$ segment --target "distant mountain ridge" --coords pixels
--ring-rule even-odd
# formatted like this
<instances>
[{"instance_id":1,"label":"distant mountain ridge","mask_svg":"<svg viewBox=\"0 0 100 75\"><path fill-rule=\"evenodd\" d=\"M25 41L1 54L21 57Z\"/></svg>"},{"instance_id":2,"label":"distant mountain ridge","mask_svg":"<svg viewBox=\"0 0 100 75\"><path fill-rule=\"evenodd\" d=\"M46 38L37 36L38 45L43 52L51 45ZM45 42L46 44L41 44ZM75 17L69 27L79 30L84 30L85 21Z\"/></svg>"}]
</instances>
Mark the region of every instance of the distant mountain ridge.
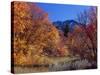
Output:
<instances>
[{"instance_id":1,"label":"distant mountain ridge","mask_svg":"<svg viewBox=\"0 0 100 75\"><path fill-rule=\"evenodd\" d=\"M65 30L66 26L67 24L69 28L69 31L73 31L73 29L75 25L77 25L81 24L74 20L67 20L63 21L59 21L53 22L53 25L57 26L55 27L63 31Z\"/></svg>"}]
</instances>

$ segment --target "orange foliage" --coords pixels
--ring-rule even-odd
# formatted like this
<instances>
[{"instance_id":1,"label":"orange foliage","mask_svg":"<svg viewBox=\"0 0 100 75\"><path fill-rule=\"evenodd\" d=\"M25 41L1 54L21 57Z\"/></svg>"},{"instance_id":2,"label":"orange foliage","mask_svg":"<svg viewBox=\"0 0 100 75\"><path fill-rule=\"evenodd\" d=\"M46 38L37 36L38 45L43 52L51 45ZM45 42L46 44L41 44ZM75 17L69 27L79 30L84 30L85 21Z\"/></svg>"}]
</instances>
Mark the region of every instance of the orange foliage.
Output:
<instances>
[{"instance_id":1,"label":"orange foliage","mask_svg":"<svg viewBox=\"0 0 100 75\"><path fill-rule=\"evenodd\" d=\"M63 57L64 51L63 53L64 49L62 47L61 51L59 48L58 50L59 44L57 43L60 43L60 38L58 30L55 28L49 20L48 18L48 14L42 10L40 9L42 8L37 7L36 4L23 2L14 2L14 6L13 4L12 9L14 9L13 13L12 14L12 18L14 18L13 24L14 28L14 34L13 38L14 38L13 42L14 46L14 64L34 64L39 63L37 64L46 63L50 63L50 60L45 56L53 55L53 56L56 55L54 56L60 55L58 56L62 55ZM50 50L53 53L49 54L48 53L48 51ZM47 53L43 52L45 51L44 49L48 50L47 51ZM46 53L47 55L45 55ZM42 56L43 54L44 56ZM49 50L48 49L49 47Z\"/></svg>"}]
</instances>

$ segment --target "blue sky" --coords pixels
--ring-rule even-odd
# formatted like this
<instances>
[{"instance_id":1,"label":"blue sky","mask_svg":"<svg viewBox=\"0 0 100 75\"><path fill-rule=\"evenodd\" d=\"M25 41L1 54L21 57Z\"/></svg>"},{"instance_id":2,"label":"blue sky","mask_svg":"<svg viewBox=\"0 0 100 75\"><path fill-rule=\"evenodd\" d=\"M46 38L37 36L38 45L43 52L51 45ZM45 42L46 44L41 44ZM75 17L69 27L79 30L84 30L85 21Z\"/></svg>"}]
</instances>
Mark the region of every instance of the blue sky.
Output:
<instances>
[{"instance_id":1,"label":"blue sky","mask_svg":"<svg viewBox=\"0 0 100 75\"><path fill-rule=\"evenodd\" d=\"M59 21L60 20L61 21L73 19L75 20L78 13L85 11L83 10L88 10L90 6L86 6L76 5L71 5L59 4L55 4L41 3L35 3L46 12L47 12L50 20L53 21Z\"/></svg>"}]
</instances>

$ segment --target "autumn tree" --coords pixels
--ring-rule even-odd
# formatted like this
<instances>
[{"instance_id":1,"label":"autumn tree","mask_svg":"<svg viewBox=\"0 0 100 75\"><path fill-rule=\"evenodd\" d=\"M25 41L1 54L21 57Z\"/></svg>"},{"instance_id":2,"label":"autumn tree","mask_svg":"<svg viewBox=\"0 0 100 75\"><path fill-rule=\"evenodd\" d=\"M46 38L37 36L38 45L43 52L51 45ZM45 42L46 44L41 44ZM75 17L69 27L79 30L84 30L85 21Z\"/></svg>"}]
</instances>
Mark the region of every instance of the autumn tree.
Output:
<instances>
[{"instance_id":1,"label":"autumn tree","mask_svg":"<svg viewBox=\"0 0 100 75\"><path fill-rule=\"evenodd\" d=\"M67 41L69 45L71 53L74 55L78 55L82 58L86 58L87 57L86 53L87 54L90 47L91 47L91 43L87 35L84 30L84 28L77 25L74 27L74 31L69 33L68 36Z\"/></svg>"},{"instance_id":2,"label":"autumn tree","mask_svg":"<svg viewBox=\"0 0 100 75\"><path fill-rule=\"evenodd\" d=\"M86 25L87 25L89 21L88 12L89 11L85 10L84 11L79 13L77 16L77 22L81 24L86 27Z\"/></svg>"},{"instance_id":3,"label":"autumn tree","mask_svg":"<svg viewBox=\"0 0 100 75\"><path fill-rule=\"evenodd\" d=\"M14 29L13 28L14 32L13 38L14 50L14 59L16 60L15 62L21 63L25 63L26 61L27 60L28 60L26 57L32 54L33 51L31 51L31 47L32 48L29 43L29 41L33 41L29 38L32 34L30 34L35 32L31 32L33 28L34 25L37 25L43 23L45 20L45 25L48 21L49 22L47 17L48 17L47 13L46 13L37 6L36 5L36 4L25 2L13 2L12 5L12 9L11 7L12 11L12 14L11 14L13 21L12 23L14 24L12 25ZM34 30L36 28L35 26ZM19 62L18 60L19 58ZM31 56L30 57L31 59Z\"/></svg>"},{"instance_id":4,"label":"autumn tree","mask_svg":"<svg viewBox=\"0 0 100 75\"><path fill-rule=\"evenodd\" d=\"M80 57L88 59L90 61L95 61L96 63L97 59L97 8L95 7L91 7L88 11L87 10L85 14L85 12L79 15L81 15L81 18L79 18L79 22L80 22L78 26L77 24L74 28L74 31L71 33L69 33L69 38L71 45L70 46L72 47L69 47L73 49L71 49L72 51L72 52L76 54L77 53Z\"/></svg>"},{"instance_id":5,"label":"autumn tree","mask_svg":"<svg viewBox=\"0 0 100 75\"><path fill-rule=\"evenodd\" d=\"M51 61L46 58L46 54L48 56L63 56L64 54L65 49L63 49L63 46L60 46L61 41L60 40L59 32L52 24L49 20L48 18L48 14L45 12L35 4L34 3L24 2L14 2L12 8L13 9L15 9L11 12L13 12L11 15L13 19L14 34L13 37L14 53L14 59L15 64L27 64L44 63L48 63Z\"/></svg>"},{"instance_id":6,"label":"autumn tree","mask_svg":"<svg viewBox=\"0 0 100 75\"><path fill-rule=\"evenodd\" d=\"M91 58L95 61L97 61L97 8L95 7L91 7L89 11L89 23L87 27L86 28L86 32L88 36L91 41L92 47L91 54Z\"/></svg>"}]
</instances>

